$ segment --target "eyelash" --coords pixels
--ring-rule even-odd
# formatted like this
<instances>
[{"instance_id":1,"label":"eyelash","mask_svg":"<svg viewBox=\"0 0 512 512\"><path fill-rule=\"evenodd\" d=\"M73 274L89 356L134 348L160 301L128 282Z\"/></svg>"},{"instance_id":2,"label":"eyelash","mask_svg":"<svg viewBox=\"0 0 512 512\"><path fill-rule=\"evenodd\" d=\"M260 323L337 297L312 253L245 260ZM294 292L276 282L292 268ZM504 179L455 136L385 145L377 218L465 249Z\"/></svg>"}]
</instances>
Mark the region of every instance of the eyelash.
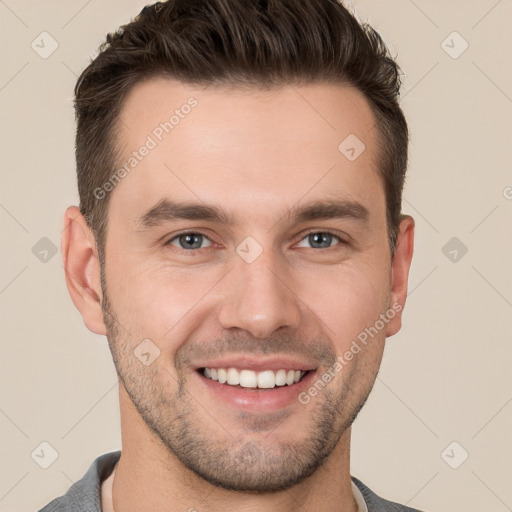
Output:
<instances>
[{"instance_id":1,"label":"eyelash","mask_svg":"<svg viewBox=\"0 0 512 512\"><path fill-rule=\"evenodd\" d=\"M185 249L172 245L172 242L185 235L201 235L212 243L214 243L210 237L200 231L186 231L176 234L163 245L167 246L171 246L176 250L182 254L191 255L205 249L210 249L210 247L195 249ZM326 251L348 244L341 236L339 232L331 230L311 230L303 235L298 243L313 234L323 234L329 235L337 239L339 243L333 246L325 248L311 248L317 250Z\"/></svg>"}]
</instances>

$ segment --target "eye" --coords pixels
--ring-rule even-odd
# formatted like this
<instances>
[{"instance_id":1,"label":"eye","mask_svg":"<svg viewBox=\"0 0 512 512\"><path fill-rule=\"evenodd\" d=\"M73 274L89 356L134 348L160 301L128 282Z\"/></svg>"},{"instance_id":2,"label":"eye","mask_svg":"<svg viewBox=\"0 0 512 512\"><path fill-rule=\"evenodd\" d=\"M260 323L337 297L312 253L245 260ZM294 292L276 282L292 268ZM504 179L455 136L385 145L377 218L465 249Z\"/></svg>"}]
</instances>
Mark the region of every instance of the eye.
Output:
<instances>
[{"instance_id":1,"label":"eye","mask_svg":"<svg viewBox=\"0 0 512 512\"><path fill-rule=\"evenodd\" d=\"M303 242L309 243L311 248L318 249L323 249L332 247L333 241L338 241L338 245L342 244L343 240L338 236L333 233L329 232L324 232L318 231L316 232L312 232L305 236L297 246L300 247L306 247Z\"/></svg>"},{"instance_id":2,"label":"eye","mask_svg":"<svg viewBox=\"0 0 512 512\"><path fill-rule=\"evenodd\" d=\"M212 241L204 234L197 232L184 232L175 236L168 241L165 245L172 245L181 250L186 251L193 251L207 248L212 246ZM334 233L326 231L316 231L308 233L297 245L297 247L309 247L315 249L328 249L337 245L342 245L345 241Z\"/></svg>"},{"instance_id":3,"label":"eye","mask_svg":"<svg viewBox=\"0 0 512 512\"><path fill-rule=\"evenodd\" d=\"M182 234L177 235L168 241L166 245L174 245L180 249L187 250L201 249L212 246L211 240L205 235L201 233L193 232L180 233ZM202 246L204 241L208 241L208 245Z\"/></svg>"}]
</instances>

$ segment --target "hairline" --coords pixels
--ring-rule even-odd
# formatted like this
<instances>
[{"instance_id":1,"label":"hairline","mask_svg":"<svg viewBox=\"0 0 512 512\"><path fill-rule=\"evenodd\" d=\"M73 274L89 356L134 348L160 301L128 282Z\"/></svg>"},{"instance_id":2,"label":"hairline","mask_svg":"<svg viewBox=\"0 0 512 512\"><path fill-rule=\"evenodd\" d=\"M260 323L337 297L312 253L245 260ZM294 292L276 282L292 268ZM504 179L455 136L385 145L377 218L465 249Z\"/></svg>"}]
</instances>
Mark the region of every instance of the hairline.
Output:
<instances>
[{"instance_id":1,"label":"hairline","mask_svg":"<svg viewBox=\"0 0 512 512\"><path fill-rule=\"evenodd\" d=\"M262 92L278 90L291 86L332 84L352 88L361 94L371 111L374 121L371 130L377 128L376 144L377 152L375 156L376 172L381 182L385 200L386 229L392 258L396 247L396 239L388 206L388 196L383 169L388 158L385 147L386 139L382 116L377 107L364 91L345 77L298 77L280 78L274 82L240 74L236 79L230 77L196 80L183 79L163 70L153 69L139 75L124 89L114 111L107 127L108 139L106 147L109 151L110 159L110 173L114 173L123 161L122 150L120 141L122 126L122 114L129 96L135 88L154 80L162 79L193 87L210 86L234 92ZM115 187L103 200L100 228L94 234L100 256L100 264L104 259L109 224L108 220L110 203Z\"/></svg>"}]
</instances>

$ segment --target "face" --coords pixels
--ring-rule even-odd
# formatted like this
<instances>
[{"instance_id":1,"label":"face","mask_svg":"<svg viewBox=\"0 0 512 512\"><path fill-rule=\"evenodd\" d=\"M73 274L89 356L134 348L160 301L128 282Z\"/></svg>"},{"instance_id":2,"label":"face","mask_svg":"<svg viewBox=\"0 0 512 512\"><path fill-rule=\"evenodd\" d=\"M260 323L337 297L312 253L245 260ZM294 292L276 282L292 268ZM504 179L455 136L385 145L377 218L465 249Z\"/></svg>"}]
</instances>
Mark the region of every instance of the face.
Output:
<instances>
[{"instance_id":1,"label":"face","mask_svg":"<svg viewBox=\"0 0 512 512\"><path fill-rule=\"evenodd\" d=\"M212 484L237 491L274 491L295 485L317 470L333 452L369 394L380 363L385 337L398 330L399 313L381 320L393 306L392 265L388 240L384 189L380 178L375 119L364 97L350 87L323 84L258 91L244 91L211 86L206 89L155 78L133 88L124 105L119 126L120 166L127 164L111 194L105 252L103 302L108 339L119 377L139 415L173 458ZM376 332L363 343L361 334L371 327ZM351 145L338 147L351 134Z\"/></svg>"}]
</instances>

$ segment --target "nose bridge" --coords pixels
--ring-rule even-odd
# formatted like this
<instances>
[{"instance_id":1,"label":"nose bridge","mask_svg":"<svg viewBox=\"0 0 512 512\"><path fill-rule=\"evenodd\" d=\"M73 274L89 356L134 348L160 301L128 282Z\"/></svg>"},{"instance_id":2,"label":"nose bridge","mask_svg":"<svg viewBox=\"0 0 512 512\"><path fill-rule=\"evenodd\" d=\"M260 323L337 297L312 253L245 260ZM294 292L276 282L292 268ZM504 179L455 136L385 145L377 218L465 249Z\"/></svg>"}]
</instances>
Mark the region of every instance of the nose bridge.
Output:
<instances>
[{"instance_id":1,"label":"nose bridge","mask_svg":"<svg viewBox=\"0 0 512 512\"><path fill-rule=\"evenodd\" d=\"M297 328L300 320L300 313L299 302L292 290L287 276L283 271L283 266L274 252L270 249L256 248L250 239L246 245L243 241L237 249L237 254L234 259L235 267L230 273L229 280L225 284L225 291L219 314L219 321L224 329L237 328L250 331L253 336L259 338L267 337L273 332L281 327L288 327Z\"/></svg>"}]
</instances>

